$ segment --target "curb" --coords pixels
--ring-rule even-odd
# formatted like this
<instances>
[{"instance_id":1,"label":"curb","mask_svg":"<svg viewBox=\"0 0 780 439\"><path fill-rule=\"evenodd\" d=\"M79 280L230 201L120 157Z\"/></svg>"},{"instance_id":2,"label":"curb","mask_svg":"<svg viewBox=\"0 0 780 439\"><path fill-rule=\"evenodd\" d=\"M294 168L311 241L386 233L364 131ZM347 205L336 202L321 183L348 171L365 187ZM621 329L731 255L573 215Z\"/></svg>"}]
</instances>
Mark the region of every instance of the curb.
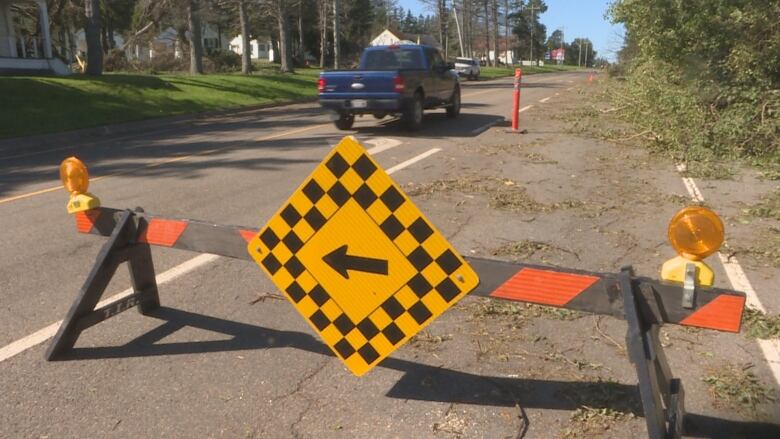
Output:
<instances>
[{"instance_id":1,"label":"curb","mask_svg":"<svg viewBox=\"0 0 780 439\"><path fill-rule=\"evenodd\" d=\"M123 122L54 133L0 139L0 149L8 147L8 151L16 151L20 149L53 146L60 146L65 143L81 142L100 139L109 136L117 136L130 133L151 133L183 126L199 120L222 116L228 116L254 112L259 110L316 102L317 96L296 100L282 101L256 105L209 111L156 118L151 118L134 121Z\"/></svg>"}]
</instances>

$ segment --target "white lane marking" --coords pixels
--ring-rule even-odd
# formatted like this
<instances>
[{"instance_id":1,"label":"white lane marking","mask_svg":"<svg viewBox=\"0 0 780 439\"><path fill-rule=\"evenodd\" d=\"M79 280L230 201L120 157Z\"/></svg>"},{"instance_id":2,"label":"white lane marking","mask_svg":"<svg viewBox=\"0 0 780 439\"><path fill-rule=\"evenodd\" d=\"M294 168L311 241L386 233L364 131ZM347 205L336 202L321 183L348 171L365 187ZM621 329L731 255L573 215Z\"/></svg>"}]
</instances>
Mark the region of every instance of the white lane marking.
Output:
<instances>
[{"instance_id":1,"label":"white lane marking","mask_svg":"<svg viewBox=\"0 0 780 439\"><path fill-rule=\"evenodd\" d=\"M533 105L529 105L527 106L522 108L518 110L518 113L521 113L534 107Z\"/></svg>"},{"instance_id":2,"label":"white lane marking","mask_svg":"<svg viewBox=\"0 0 780 439\"><path fill-rule=\"evenodd\" d=\"M62 319L29 335L0 348L0 362L7 360L33 347L46 341L54 336L62 323ZM202 254L189 260L162 273L156 277L157 285L162 285L199 268L220 259L220 256L211 254ZM393 174L442 150L439 148L434 148L388 169L386 174ZM129 288L98 303L97 308L116 302L133 294L133 289Z\"/></svg>"},{"instance_id":3,"label":"white lane marking","mask_svg":"<svg viewBox=\"0 0 780 439\"><path fill-rule=\"evenodd\" d=\"M379 153L393 148L402 144L402 142L398 140L390 138L381 137L377 138L367 139L363 141L366 143L375 145L367 151L371 155L375 155Z\"/></svg>"},{"instance_id":4,"label":"white lane marking","mask_svg":"<svg viewBox=\"0 0 780 439\"><path fill-rule=\"evenodd\" d=\"M433 148L429 150L397 165L392 167L387 170L387 174L392 174L405 168L430 156L442 150L439 148Z\"/></svg>"},{"instance_id":5,"label":"white lane marking","mask_svg":"<svg viewBox=\"0 0 780 439\"><path fill-rule=\"evenodd\" d=\"M54 336L62 323L62 319L41 329L0 349L0 363L28 349L46 341ZM168 270L162 273L156 277L157 284L161 285L171 281L202 266L217 260L219 256L211 254L202 254ZM98 303L96 309L125 298L133 294L133 289L129 288Z\"/></svg>"},{"instance_id":6,"label":"white lane marking","mask_svg":"<svg viewBox=\"0 0 780 439\"><path fill-rule=\"evenodd\" d=\"M561 94L559 93L555 93L554 97L555 96L559 96Z\"/></svg>"},{"instance_id":7,"label":"white lane marking","mask_svg":"<svg viewBox=\"0 0 780 439\"><path fill-rule=\"evenodd\" d=\"M694 201L699 202L703 202L704 200L702 195L692 178L686 177L682 177L683 182L687 190L691 196ZM686 166L680 163L677 167L678 172L682 173L686 171Z\"/></svg>"},{"instance_id":8,"label":"white lane marking","mask_svg":"<svg viewBox=\"0 0 780 439\"><path fill-rule=\"evenodd\" d=\"M538 101L541 103L545 103L551 99L551 97L548 97L544 98Z\"/></svg>"},{"instance_id":9,"label":"white lane marking","mask_svg":"<svg viewBox=\"0 0 780 439\"><path fill-rule=\"evenodd\" d=\"M718 251L718 256L723 266L727 276L733 288L736 290L745 292L747 305L762 312L766 312L766 309L761 302L756 292L738 261L735 257L728 257ZM757 339L757 342L767 361L770 369L778 385L780 385L780 340L767 340ZM703 202L704 200L701 192L693 179L688 177L682 177L683 182L692 199L697 202ZM680 164L676 166L679 172L684 172L686 169L684 165Z\"/></svg>"},{"instance_id":10,"label":"white lane marking","mask_svg":"<svg viewBox=\"0 0 780 439\"><path fill-rule=\"evenodd\" d=\"M570 87L565 90L569 91L572 91L575 87Z\"/></svg>"}]
</instances>

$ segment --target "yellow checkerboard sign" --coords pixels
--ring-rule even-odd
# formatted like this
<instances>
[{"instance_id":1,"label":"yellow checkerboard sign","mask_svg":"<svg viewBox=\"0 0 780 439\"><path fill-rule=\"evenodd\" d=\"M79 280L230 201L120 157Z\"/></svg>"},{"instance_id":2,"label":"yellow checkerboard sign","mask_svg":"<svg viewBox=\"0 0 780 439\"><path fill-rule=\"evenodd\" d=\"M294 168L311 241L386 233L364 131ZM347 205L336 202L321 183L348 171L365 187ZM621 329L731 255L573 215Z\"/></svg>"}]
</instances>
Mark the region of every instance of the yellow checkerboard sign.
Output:
<instances>
[{"instance_id":1,"label":"yellow checkerboard sign","mask_svg":"<svg viewBox=\"0 0 780 439\"><path fill-rule=\"evenodd\" d=\"M248 252L349 369L358 376L368 371L478 285L479 279L474 271L358 142L354 137L348 136L341 141L248 244Z\"/></svg>"}]
</instances>

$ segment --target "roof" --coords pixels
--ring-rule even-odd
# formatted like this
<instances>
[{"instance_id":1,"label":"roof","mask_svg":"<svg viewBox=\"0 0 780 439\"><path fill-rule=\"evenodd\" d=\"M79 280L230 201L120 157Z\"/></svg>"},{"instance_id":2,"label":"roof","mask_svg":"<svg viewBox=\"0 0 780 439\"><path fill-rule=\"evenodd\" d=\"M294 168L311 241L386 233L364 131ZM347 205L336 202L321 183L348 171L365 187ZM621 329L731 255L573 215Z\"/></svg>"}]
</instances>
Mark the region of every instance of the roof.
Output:
<instances>
[{"instance_id":1,"label":"roof","mask_svg":"<svg viewBox=\"0 0 780 439\"><path fill-rule=\"evenodd\" d=\"M386 28L371 40L373 41L386 32L391 33L394 37L402 42L407 42L413 44L417 44L424 45L436 48L441 48L441 46L436 38L429 34L417 34L401 32L391 28Z\"/></svg>"}]
</instances>

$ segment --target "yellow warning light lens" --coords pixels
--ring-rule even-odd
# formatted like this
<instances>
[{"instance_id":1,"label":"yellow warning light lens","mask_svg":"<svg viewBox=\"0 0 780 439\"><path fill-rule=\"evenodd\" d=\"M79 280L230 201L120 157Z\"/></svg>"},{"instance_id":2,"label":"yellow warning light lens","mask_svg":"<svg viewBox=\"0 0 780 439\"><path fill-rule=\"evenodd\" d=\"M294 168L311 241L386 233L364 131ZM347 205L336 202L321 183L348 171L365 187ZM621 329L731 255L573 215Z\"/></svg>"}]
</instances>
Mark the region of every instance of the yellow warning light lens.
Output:
<instances>
[{"instance_id":1,"label":"yellow warning light lens","mask_svg":"<svg viewBox=\"0 0 780 439\"><path fill-rule=\"evenodd\" d=\"M724 226L717 214L707 208L698 206L689 206L677 212L669 223L668 236L671 244L680 256L692 260L699 260L705 258L718 250L724 241Z\"/></svg>"},{"instance_id":2,"label":"yellow warning light lens","mask_svg":"<svg viewBox=\"0 0 780 439\"><path fill-rule=\"evenodd\" d=\"M70 157L62 161L60 168L60 178L66 190L72 194L79 194L86 193L89 185L89 178L86 165L76 157Z\"/></svg>"}]
</instances>

